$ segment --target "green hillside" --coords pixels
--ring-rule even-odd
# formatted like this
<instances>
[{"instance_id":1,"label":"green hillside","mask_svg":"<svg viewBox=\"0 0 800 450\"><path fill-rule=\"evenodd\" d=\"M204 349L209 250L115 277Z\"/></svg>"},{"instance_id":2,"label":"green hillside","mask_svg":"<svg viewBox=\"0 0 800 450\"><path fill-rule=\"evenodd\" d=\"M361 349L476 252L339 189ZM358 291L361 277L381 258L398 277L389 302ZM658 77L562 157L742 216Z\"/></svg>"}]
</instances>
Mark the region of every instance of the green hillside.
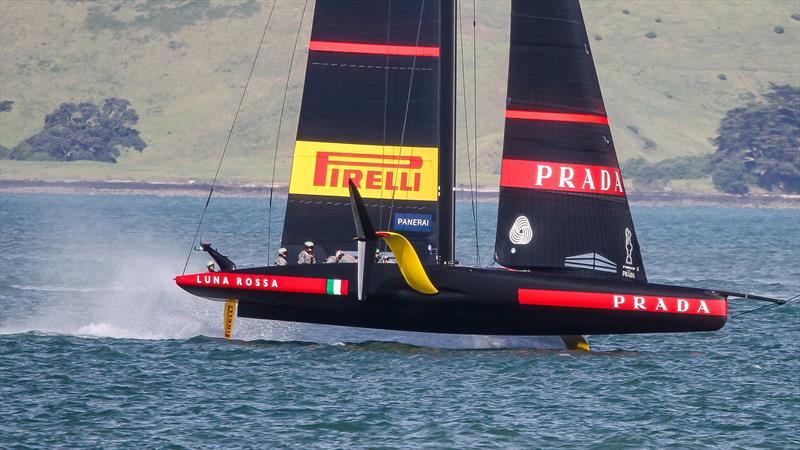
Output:
<instances>
[{"instance_id":1,"label":"green hillside","mask_svg":"<svg viewBox=\"0 0 800 450\"><path fill-rule=\"evenodd\" d=\"M107 97L127 98L140 117L137 127L148 146L142 153L125 151L117 163L0 161L0 174L5 179L101 179L153 181L210 180L213 176L271 4L266 1L211 1L207 0L159 1L0 1L0 100L13 100L13 110L0 113L0 145L11 148L42 128L44 117L65 102L101 102ZM712 141L725 111L755 99L773 83L800 85L800 4L794 0L617 1L583 1L583 9L621 161L641 156L650 161L687 155L702 155L714 152ZM285 80L303 1L287 0L278 3L220 177L225 182L268 183ZM477 0L480 183L490 187L498 180L507 57L509 1ZM277 168L278 181L287 181L301 93L313 0L305 16L294 69L291 75ZM471 2L464 2L466 55L471 55ZM674 182L675 189L711 190L708 180ZM460 172L466 181L466 158L462 157ZM467 75L468 88L472 85L471 73ZM465 67L473 67L468 56Z\"/></svg>"}]
</instances>

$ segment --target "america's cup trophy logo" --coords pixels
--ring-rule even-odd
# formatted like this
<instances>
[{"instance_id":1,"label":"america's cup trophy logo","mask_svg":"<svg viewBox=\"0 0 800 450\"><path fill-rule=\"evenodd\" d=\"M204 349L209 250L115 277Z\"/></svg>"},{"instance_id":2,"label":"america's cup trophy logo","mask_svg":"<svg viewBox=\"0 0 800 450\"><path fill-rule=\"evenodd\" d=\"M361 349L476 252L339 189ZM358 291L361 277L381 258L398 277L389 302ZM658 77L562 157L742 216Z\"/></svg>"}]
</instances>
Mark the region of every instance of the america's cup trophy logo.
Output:
<instances>
[{"instance_id":1,"label":"america's cup trophy logo","mask_svg":"<svg viewBox=\"0 0 800 450\"><path fill-rule=\"evenodd\" d=\"M632 238L632 233L630 229L626 227L625 230L625 237L626 259L625 263L628 265L632 265L633 261L632 260L632 253L633 249Z\"/></svg>"}]
</instances>

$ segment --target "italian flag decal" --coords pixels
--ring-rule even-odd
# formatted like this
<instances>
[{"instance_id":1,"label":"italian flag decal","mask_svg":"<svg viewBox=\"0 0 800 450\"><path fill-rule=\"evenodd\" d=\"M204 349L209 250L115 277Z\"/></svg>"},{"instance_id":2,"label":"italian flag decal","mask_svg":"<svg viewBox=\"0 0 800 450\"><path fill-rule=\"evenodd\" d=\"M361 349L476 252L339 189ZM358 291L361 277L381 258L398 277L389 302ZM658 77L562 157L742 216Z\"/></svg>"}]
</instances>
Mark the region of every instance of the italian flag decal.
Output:
<instances>
[{"instance_id":1,"label":"italian flag decal","mask_svg":"<svg viewBox=\"0 0 800 450\"><path fill-rule=\"evenodd\" d=\"M343 293L342 286L342 280L334 279L327 279L327 294L332 295L341 295L346 294L346 287Z\"/></svg>"}]
</instances>

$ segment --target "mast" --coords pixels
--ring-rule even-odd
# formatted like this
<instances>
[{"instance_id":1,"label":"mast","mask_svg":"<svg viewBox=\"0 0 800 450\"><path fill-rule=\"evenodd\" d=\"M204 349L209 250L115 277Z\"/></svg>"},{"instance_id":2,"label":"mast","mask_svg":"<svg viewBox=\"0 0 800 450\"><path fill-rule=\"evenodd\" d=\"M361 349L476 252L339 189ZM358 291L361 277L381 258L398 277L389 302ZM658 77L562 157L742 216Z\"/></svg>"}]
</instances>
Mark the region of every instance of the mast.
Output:
<instances>
[{"instance_id":1,"label":"mast","mask_svg":"<svg viewBox=\"0 0 800 450\"><path fill-rule=\"evenodd\" d=\"M455 171L455 148L456 68L456 16L457 0L440 0L440 66L439 89L440 94L439 109L439 218L440 222L438 254L440 263L450 263L454 262L455 210L455 197L454 193Z\"/></svg>"}]
</instances>

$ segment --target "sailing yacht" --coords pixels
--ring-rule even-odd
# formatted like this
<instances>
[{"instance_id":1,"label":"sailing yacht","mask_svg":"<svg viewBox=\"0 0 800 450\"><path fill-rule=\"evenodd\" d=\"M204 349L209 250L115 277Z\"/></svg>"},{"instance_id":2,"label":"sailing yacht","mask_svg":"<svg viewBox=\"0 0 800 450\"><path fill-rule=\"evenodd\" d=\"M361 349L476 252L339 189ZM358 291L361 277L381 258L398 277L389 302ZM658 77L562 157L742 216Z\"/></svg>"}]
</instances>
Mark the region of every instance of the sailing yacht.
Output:
<instances>
[{"instance_id":1,"label":"sailing yacht","mask_svg":"<svg viewBox=\"0 0 800 450\"><path fill-rule=\"evenodd\" d=\"M340 250L358 254L357 264L295 264L237 269L228 259L206 246L223 271L179 275L176 284L196 296L226 302L225 335L229 338L234 315L251 318L421 332L480 335L561 336L567 347L588 350L584 334L684 332L719 330L727 321L728 296L746 294L648 283L584 23L578 0L512 0L504 135L494 258L498 269L460 265L455 258L454 222L457 1L453 0L318 0L315 7L282 241L290 256L298 254L312 238L317 262ZM376 248L388 246L398 264L377 264L373 257Z\"/></svg>"}]
</instances>

